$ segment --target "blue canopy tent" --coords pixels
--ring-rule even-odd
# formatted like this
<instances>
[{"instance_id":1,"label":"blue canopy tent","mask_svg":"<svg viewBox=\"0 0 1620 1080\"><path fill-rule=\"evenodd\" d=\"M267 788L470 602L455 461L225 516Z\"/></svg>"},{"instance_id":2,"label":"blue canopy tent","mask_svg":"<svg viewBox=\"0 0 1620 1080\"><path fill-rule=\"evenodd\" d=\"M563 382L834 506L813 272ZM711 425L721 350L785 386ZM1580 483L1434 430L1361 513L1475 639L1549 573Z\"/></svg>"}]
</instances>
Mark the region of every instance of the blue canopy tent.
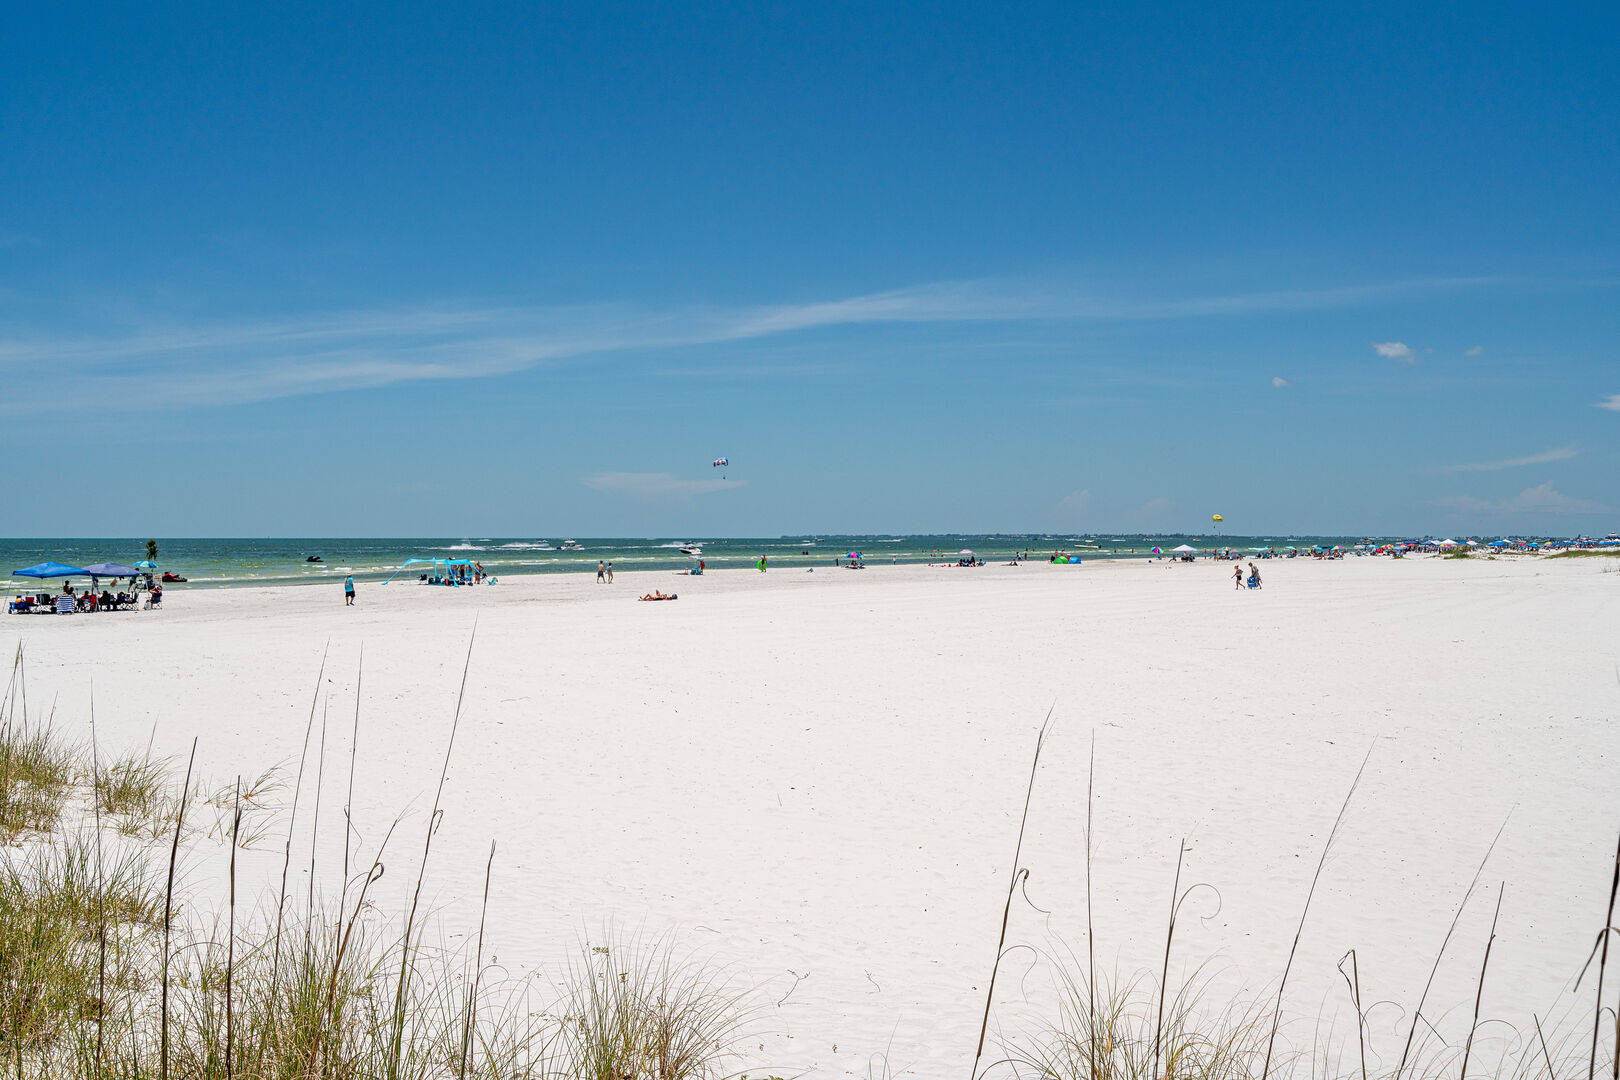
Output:
<instances>
[{"instance_id":1,"label":"blue canopy tent","mask_svg":"<svg viewBox=\"0 0 1620 1080\"><path fill-rule=\"evenodd\" d=\"M106 577L117 578L138 576L139 572L134 568L126 565L104 562L90 565L84 568L84 572L89 574L93 577Z\"/></svg>"},{"instance_id":2,"label":"blue canopy tent","mask_svg":"<svg viewBox=\"0 0 1620 1080\"><path fill-rule=\"evenodd\" d=\"M406 560L381 583L386 585L401 573L405 572L414 567L432 567L431 578L446 578L447 583L455 584L455 575L451 573L451 567L474 567L471 559L427 558L413 558ZM439 567L445 568L441 574Z\"/></svg>"},{"instance_id":3,"label":"blue canopy tent","mask_svg":"<svg viewBox=\"0 0 1620 1080\"><path fill-rule=\"evenodd\" d=\"M13 576L20 576L38 578L68 577L77 576L90 576L90 571L53 561L48 561L28 567L13 571Z\"/></svg>"}]
</instances>

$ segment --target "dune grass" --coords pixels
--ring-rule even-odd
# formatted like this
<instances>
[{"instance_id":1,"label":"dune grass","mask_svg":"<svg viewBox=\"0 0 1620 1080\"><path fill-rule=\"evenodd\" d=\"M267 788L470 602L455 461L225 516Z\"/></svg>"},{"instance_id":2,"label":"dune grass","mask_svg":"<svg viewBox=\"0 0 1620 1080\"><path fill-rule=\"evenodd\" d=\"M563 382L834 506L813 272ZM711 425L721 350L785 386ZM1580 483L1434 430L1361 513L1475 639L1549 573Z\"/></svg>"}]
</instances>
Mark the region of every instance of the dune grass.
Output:
<instances>
[{"instance_id":1,"label":"dune grass","mask_svg":"<svg viewBox=\"0 0 1620 1080\"><path fill-rule=\"evenodd\" d=\"M981 1070L976 1058L969 1080L1280 1080L1595 1080L1620 1078L1620 1002L1605 978L1620 891L1620 843L1616 847L1607 906L1586 967L1574 982L1576 993L1591 985L1590 1011L1584 1011L1568 996L1553 1016L1531 1013L1533 1029L1522 1032L1482 1011L1505 882L1494 890L1496 907L1477 971L1473 1001L1437 1011L1428 994L1464 910L1481 894L1480 881L1497 841L1489 845L1436 953L1429 980L1417 1002L1366 1001L1362 996L1360 966L1353 948L1339 962L1347 1006L1354 1019L1352 1036L1336 1035L1324 1002L1314 1017L1287 1010L1286 987L1299 941L1309 930L1311 900L1372 753L1368 752L1329 832L1301 908L1287 962L1272 992L1210 999L1205 964L1173 983L1171 958L1179 913L1203 884L1183 887L1179 857L1171 892L1163 958L1151 973L1122 978L1097 975L1095 934L1091 914L1091 783L1087 783L1085 958L1058 940L1052 946L1009 938L1004 914L996 965L1016 950L1033 955L1023 980L1042 970L1051 985L1041 1007L1031 1009L1027 989L1023 1002L999 1002L992 991L985 1012L1010 1013L1011 1022L997 1027L999 1055ZM1377 1045L1367 1018L1376 1009L1400 1015L1393 1045ZM1042 750L1050 734L1049 720L1037 737L1020 836L1028 826L1029 806ZM1015 856L1011 877L1015 887L1030 874ZM1296 1044L1287 1033L1312 1023L1312 1037Z\"/></svg>"},{"instance_id":2,"label":"dune grass","mask_svg":"<svg viewBox=\"0 0 1620 1080\"><path fill-rule=\"evenodd\" d=\"M647 1077L662 1080L718 1080L743 1059L742 1045L760 1015L758 998L725 972L691 960L678 959L668 942L609 937L607 944L589 946L569 968L557 1058L563 1076L585 1080L617 1080L624 1077Z\"/></svg>"},{"instance_id":3,"label":"dune grass","mask_svg":"<svg viewBox=\"0 0 1620 1080\"><path fill-rule=\"evenodd\" d=\"M310 889L305 896L260 895L251 914L239 914L235 854L273 831L279 770L204 793L189 771L177 782L175 762L144 754L101 763L92 737L89 751L30 721L19 651L0 724L0 790L9 834L26 842L0 849L0 1071L19 1080L316 1080L565 1080L717 1080L730 1075L760 1017L751 990L699 959L679 957L669 942L606 934L602 944L585 946L560 987L504 977L487 959L482 924L470 952L433 948L415 905L395 919L378 910L372 895L393 828L373 852L346 849L336 897ZM178 868L193 845L207 841L229 846L229 888L223 910L198 910L180 893ZM318 779L326 763L324 730L313 762L302 762L286 817L289 862L306 772ZM419 895L440 814L437 805L427 822L417 884ZM313 852L321 825L318 783L306 835ZM348 806L332 826L353 831ZM207 806L217 811L212 826L196 823ZM494 864L493 847L484 885L486 903Z\"/></svg>"},{"instance_id":4,"label":"dune grass","mask_svg":"<svg viewBox=\"0 0 1620 1080\"><path fill-rule=\"evenodd\" d=\"M1586 558L1602 557L1613 558L1620 558L1620 548L1613 547L1599 549L1591 548L1578 548L1566 549L1542 555L1543 559Z\"/></svg>"}]
</instances>

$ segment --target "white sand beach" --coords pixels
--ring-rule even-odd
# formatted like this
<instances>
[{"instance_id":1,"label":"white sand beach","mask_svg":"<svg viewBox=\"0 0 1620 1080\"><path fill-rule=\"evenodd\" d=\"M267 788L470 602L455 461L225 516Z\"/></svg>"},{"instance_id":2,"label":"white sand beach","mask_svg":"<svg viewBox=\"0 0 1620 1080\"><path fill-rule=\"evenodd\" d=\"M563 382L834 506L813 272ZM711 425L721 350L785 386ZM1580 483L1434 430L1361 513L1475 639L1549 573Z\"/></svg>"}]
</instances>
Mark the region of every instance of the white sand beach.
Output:
<instances>
[{"instance_id":1,"label":"white sand beach","mask_svg":"<svg viewBox=\"0 0 1620 1080\"><path fill-rule=\"evenodd\" d=\"M601 587L590 576L509 578L487 589L364 585L352 610L332 586L170 592L161 612L6 619L4 643L24 642L31 703L54 701L57 728L86 737L92 693L103 746L182 756L197 736L198 771L218 783L298 758L323 649L328 713L322 796L334 822L343 802L358 663L365 650L354 820L369 853L399 810L409 810L377 897L397 911L412 881L474 623L477 633L428 884L446 940L475 928L489 842L496 842L488 940L506 974L543 974L607 922L670 936L766 986L762 1059L815 1076L864 1075L874 1053L913 1076L963 1075L973 1055L1036 733L1050 709L1053 719L1025 841L1029 904L1015 903L1010 941L1084 945L1086 760L1096 738L1094 913L1102 968L1157 971L1179 840L1187 841L1183 882L1209 882L1182 909L1171 972L1212 959L1225 985L1263 992L1280 974L1324 839L1363 756L1372 753L1317 893L1288 987L1289 1012L1353 1028L1336 962L1354 946L1366 999L1414 1000L1475 866L1505 818L1507 826L1441 968L1430 1008L1466 1021L1498 882L1507 884L1482 1012L1529 1025L1505 1003L1558 1011L1603 919L1620 816L1620 757L1616 559L1266 561L1264 590L1233 592L1230 563L1121 562L1007 567L630 574ZM1004 966L997 1016L1009 1037L1042 992L1025 953ZM193 889L219 888L219 850L202 842L187 864ZM246 860L251 892L268 888L282 861L278 839ZM1370 1018L1382 1047L1405 1021L1391 1008ZM654 586L681 594L676 603L637 603ZM339 884L327 852L322 887Z\"/></svg>"}]
</instances>

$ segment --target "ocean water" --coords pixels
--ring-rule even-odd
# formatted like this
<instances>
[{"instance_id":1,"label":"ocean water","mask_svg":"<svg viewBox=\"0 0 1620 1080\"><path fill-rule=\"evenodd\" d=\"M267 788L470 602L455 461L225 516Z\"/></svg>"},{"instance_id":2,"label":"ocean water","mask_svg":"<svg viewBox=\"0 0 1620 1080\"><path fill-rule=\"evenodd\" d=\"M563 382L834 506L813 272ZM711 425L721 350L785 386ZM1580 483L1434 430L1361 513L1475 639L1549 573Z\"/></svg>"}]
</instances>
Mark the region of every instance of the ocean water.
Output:
<instances>
[{"instance_id":1,"label":"ocean water","mask_svg":"<svg viewBox=\"0 0 1620 1080\"><path fill-rule=\"evenodd\" d=\"M160 569L187 577L186 587L222 587L330 582L351 574L358 580L381 581L408 558L467 558L480 561L488 574L593 573L598 560L612 561L616 570L682 569L694 561L678 550L688 540L699 542L708 568L751 567L762 554L772 566L786 568L830 565L853 550L873 564L955 561L960 550L970 549L987 562L1005 562L1022 553L1043 560L1058 548L1092 559L1147 557L1155 545L1167 550L1184 543L1201 548L1352 544L1361 538L1312 536L1251 536L1159 534L1027 534L977 534L804 536L765 538L602 538L598 537L304 538L158 538ZM77 567L102 561L132 565L145 558L145 539L0 539L0 573L50 560ZM563 550L564 540L575 540L577 550ZM309 555L320 555L321 563L307 562Z\"/></svg>"}]
</instances>

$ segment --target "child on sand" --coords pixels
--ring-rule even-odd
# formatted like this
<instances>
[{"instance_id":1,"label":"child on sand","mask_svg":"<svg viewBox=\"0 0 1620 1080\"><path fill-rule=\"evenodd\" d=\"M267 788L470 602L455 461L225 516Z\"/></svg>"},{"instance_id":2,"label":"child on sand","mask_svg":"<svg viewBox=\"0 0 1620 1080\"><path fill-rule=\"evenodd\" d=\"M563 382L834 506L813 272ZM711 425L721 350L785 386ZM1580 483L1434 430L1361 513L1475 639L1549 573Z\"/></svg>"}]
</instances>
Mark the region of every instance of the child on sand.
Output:
<instances>
[{"instance_id":1,"label":"child on sand","mask_svg":"<svg viewBox=\"0 0 1620 1080\"><path fill-rule=\"evenodd\" d=\"M1234 588L1240 591L1243 589L1243 579L1242 566L1239 565L1234 568Z\"/></svg>"}]
</instances>

